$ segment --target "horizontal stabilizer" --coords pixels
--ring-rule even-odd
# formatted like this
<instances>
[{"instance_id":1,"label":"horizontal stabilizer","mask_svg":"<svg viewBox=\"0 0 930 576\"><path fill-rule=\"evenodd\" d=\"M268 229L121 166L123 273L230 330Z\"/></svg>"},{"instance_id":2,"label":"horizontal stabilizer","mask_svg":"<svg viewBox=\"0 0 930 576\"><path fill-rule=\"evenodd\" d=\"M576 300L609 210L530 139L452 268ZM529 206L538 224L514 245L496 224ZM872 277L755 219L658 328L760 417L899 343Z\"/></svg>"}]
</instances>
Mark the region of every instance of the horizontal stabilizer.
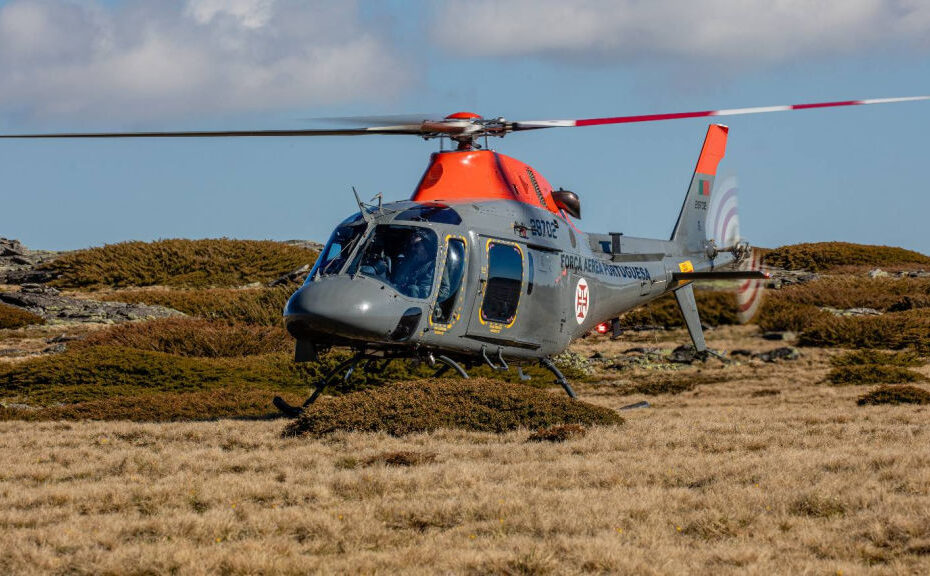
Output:
<instances>
[{"instance_id":1,"label":"horizontal stabilizer","mask_svg":"<svg viewBox=\"0 0 930 576\"><path fill-rule=\"evenodd\" d=\"M732 271L717 271L695 272L673 272L673 280L678 281L711 280L763 280L772 277L768 273L756 270L736 270Z\"/></svg>"}]
</instances>

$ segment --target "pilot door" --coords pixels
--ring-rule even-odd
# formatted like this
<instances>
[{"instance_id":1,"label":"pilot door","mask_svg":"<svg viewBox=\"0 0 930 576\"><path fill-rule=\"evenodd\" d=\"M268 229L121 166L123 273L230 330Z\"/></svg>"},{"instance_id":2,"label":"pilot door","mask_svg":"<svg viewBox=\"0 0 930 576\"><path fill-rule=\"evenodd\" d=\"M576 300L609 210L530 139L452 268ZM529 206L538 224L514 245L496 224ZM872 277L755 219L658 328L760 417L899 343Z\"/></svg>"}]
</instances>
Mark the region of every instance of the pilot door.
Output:
<instances>
[{"instance_id":1,"label":"pilot door","mask_svg":"<svg viewBox=\"0 0 930 576\"><path fill-rule=\"evenodd\" d=\"M449 235L445 238L444 251L439 261L439 269L441 273L429 320L431 330L438 335L444 334L462 325L463 310L466 299L463 294L463 290L468 262L468 253L466 241L463 237Z\"/></svg>"},{"instance_id":2,"label":"pilot door","mask_svg":"<svg viewBox=\"0 0 930 576\"><path fill-rule=\"evenodd\" d=\"M475 301L468 327L468 334L482 339L507 341L516 339L509 333L521 322L520 317L521 304L524 297L526 248L516 243L495 239L481 238L476 255L480 260L479 280L476 288Z\"/></svg>"}]
</instances>

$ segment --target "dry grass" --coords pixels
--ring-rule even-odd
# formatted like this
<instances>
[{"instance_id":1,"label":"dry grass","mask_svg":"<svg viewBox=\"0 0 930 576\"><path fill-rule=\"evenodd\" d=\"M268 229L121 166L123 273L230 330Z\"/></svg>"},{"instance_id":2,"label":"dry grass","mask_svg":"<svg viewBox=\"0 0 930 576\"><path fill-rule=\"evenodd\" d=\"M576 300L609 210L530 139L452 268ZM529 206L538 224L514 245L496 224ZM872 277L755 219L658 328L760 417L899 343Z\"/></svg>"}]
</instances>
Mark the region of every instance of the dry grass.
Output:
<instances>
[{"instance_id":1,"label":"dry grass","mask_svg":"<svg viewBox=\"0 0 930 576\"><path fill-rule=\"evenodd\" d=\"M307 408L301 416L285 428L284 435L320 437L340 431L381 432L397 436L441 429L459 429L498 433L519 428L535 428L566 424L620 424L624 421L614 411L520 384L506 384L493 380L473 378L469 379L438 379L403 382L330 399L324 398Z\"/></svg>"},{"instance_id":2,"label":"dry grass","mask_svg":"<svg viewBox=\"0 0 930 576\"><path fill-rule=\"evenodd\" d=\"M44 266L59 276L51 284L65 288L87 288L91 289L140 286L214 287L240 286L257 282L266 283L305 264L312 264L316 258L316 253L297 247L270 241L217 239L197 240L171 239L154 242L126 242L67 253Z\"/></svg>"},{"instance_id":3,"label":"dry grass","mask_svg":"<svg viewBox=\"0 0 930 576\"><path fill-rule=\"evenodd\" d=\"M33 325L41 325L45 323L44 319L26 310L13 306L0 303L0 330L5 329L18 329Z\"/></svg>"},{"instance_id":4,"label":"dry grass","mask_svg":"<svg viewBox=\"0 0 930 576\"><path fill-rule=\"evenodd\" d=\"M581 425L575 424L562 424L543 428L539 428L528 437L528 441L533 442L563 442L577 438L582 438L586 435L587 429Z\"/></svg>"},{"instance_id":5,"label":"dry grass","mask_svg":"<svg viewBox=\"0 0 930 576\"><path fill-rule=\"evenodd\" d=\"M440 431L397 438L382 434L339 433L322 440L280 438L281 422L236 422L156 424L0 422L0 536L5 544L0 566L3 573L192 574L336 573L481 574L701 573L706 574L923 574L930 570L930 436L925 407L874 406L850 413L856 391L818 386L821 371L786 364L733 368L744 377L655 402L652 409L630 412L623 427L592 427L584 437L563 443L527 442L529 430L497 434ZM631 400L598 387L581 393L613 409ZM777 387L778 397L753 398L749 391Z\"/></svg>"},{"instance_id":6,"label":"dry grass","mask_svg":"<svg viewBox=\"0 0 930 576\"><path fill-rule=\"evenodd\" d=\"M158 289L112 292L98 296L104 300L165 306L203 319L239 323L245 323L272 326L281 326L283 322L283 309L288 299L295 289L290 286L281 286L273 288L229 289L220 288L196 290Z\"/></svg>"},{"instance_id":7,"label":"dry grass","mask_svg":"<svg viewBox=\"0 0 930 576\"><path fill-rule=\"evenodd\" d=\"M841 267L859 266L876 267L925 266L930 265L930 257L917 252L895 247L867 245L842 242L823 242L792 245L768 251L764 254L764 263L769 266L793 270L825 271Z\"/></svg>"}]
</instances>

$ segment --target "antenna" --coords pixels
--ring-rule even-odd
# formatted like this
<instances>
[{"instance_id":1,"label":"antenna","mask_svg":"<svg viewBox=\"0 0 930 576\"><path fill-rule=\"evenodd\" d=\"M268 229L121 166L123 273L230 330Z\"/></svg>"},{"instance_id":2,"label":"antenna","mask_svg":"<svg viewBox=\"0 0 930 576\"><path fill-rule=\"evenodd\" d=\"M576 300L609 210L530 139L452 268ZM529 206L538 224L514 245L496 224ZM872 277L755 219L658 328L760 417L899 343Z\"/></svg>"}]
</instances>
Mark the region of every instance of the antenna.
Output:
<instances>
[{"instance_id":1,"label":"antenna","mask_svg":"<svg viewBox=\"0 0 930 576\"><path fill-rule=\"evenodd\" d=\"M383 193L380 192L370 200L374 201L376 198L378 202L377 206L378 213L382 213L382 207Z\"/></svg>"},{"instance_id":2,"label":"antenna","mask_svg":"<svg viewBox=\"0 0 930 576\"><path fill-rule=\"evenodd\" d=\"M371 220L367 210L364 203L361 201L355 186L351 186L356 201L359 207L361 215L366 222L370 222Z\"/></svg>"}]
</instances>

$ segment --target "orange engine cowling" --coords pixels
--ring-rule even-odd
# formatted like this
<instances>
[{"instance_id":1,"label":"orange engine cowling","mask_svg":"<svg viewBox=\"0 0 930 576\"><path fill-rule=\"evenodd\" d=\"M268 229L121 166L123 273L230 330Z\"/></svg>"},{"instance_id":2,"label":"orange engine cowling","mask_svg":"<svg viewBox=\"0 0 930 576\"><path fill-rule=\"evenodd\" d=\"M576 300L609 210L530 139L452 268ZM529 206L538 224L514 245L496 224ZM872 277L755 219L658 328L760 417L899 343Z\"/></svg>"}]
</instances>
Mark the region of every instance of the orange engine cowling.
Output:
<instances>
[{"instance_id":1,"label":"orange engine cowling","mask_svg":"<svg viewBox=\"0 0 930 576\"><path fill-rule=\"evenodd\" d=\"M488 150L471 151L448 151L431 154L430 163L410 200L425 202L441 201L450 202L494 200L513 200L544 208L558 215L564 216L552 196L552 187L546 179L530 166L513 158Z\"/></svg>"}]
</instances>

